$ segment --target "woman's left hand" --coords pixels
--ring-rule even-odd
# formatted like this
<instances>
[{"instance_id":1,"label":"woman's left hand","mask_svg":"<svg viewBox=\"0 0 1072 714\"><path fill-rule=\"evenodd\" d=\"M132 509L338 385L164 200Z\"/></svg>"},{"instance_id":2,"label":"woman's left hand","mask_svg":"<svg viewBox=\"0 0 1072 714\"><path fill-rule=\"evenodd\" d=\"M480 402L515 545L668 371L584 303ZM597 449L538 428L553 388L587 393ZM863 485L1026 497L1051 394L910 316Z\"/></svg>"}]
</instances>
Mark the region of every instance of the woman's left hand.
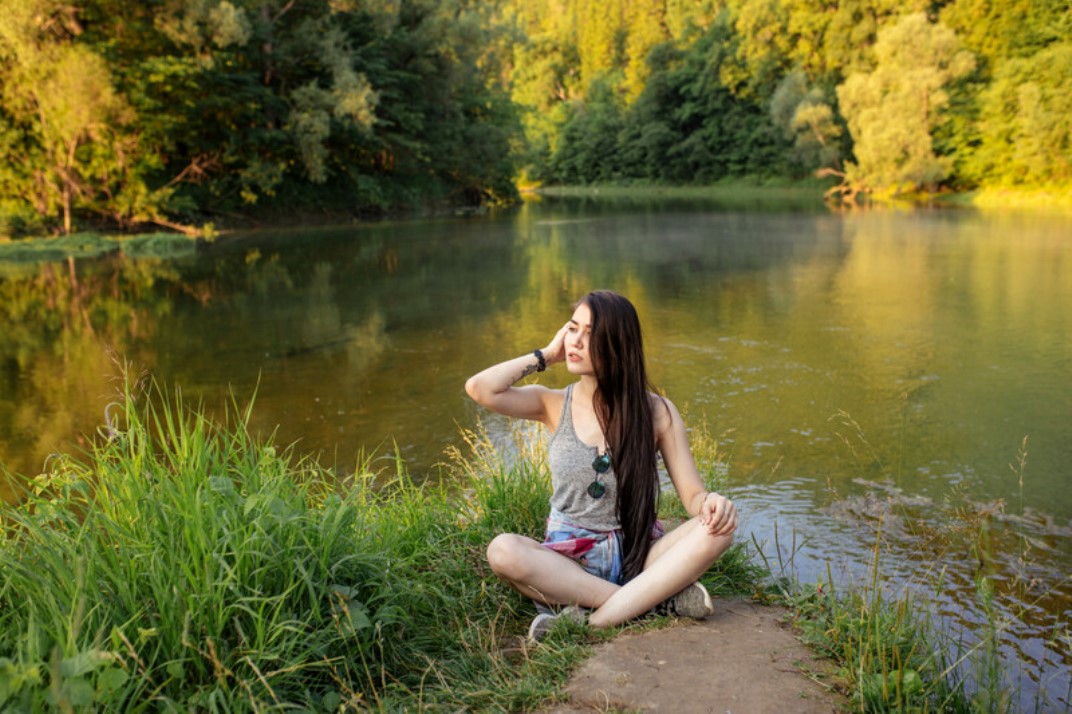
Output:
<instances>
[{"instance_id":1,"label":"woman's left hand","mask_svg":"<svg viewBox=\"0 0 1072 714\"><path fill-rule=\"evenodd\" d=\"M737 513L733 502L716 492L708 492L702 501L698 517L700 522L706 529L709 535L715 536L728 535L735 531L737 524Z\"/></svg>"}]
</instances>

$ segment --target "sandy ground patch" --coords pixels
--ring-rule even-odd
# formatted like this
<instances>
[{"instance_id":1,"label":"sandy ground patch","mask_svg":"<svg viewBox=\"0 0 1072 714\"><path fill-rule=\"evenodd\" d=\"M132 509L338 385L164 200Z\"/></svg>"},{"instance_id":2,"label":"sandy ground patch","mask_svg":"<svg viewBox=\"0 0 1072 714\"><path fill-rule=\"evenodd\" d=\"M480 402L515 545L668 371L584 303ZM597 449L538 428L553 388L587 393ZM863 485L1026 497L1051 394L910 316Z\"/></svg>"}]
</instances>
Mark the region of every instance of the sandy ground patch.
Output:
<instances>
[{"instance_id":1,"label":"sandy ground patch","mask_svg":"<svg viewBox=\"0 0 1072 714\"><path fill-rule=\"evenodd\" d=\"M784 620L786 612L780 608L757 605L742 599L718 599L715 614L703 621L682 621L662 630L625 634L597 647L595 654L575 674L568 687L569 701L552 709L544 714L573 714L579 712L672 712L676 714L827 714L847 709L845 700L808 676L806 672L827 672L831 666L798 641Z\"/></svg>"}]
</instances>

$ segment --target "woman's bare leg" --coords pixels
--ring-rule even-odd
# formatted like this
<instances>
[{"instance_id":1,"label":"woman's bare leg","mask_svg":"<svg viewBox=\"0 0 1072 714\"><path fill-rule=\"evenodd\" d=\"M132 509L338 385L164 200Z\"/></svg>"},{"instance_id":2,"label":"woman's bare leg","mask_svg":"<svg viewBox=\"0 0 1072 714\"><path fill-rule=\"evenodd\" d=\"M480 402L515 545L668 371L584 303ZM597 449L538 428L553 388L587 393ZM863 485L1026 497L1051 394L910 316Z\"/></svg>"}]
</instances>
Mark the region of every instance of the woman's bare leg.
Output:
<instances>
[{"instance_id":1,"label":"woman's bare leg","mask_svg":"<svg viewBox=\"0 0 1072 714\"><path fill-rule=\"evenodd\" d=\"M588 622L596 628L616 625L638 616L677 593L696 580L713 564L732 543L732 535L711 536L697 518L692 518L654 543L642 573L613 592L589 617Z\"/></svg>"},{"instance_id":2,"label":"woman's bare leg","mask_svg":"<svg viewBox=\"0 0 1072 714\"><path fill-rule=\"evenodd\" d=\"M613 626L643 614L698 579L732 543L732 535L711 536L694 517L653 543L643 572L624 586L619 586L587 573L574 561L543 546L533 539L513 534L501 534L490 543L487 550L488 562L497 575L525 596L550 605L575 604L594 609L588 621L594 627Z\"/></svg>"},{"instance_id":3,"label":"woman's bare leg","mask_svg":"<svg viewBox=\"0 0 1072 714\"><path fill-rule=\"evenodd\" d=\"M590 608L598 608L618 590L619 586L590 574L581 568L579 564L567 557L543 546L533 539L514 534L499 534L487 547L487 557L489 564L497 575L525 596L549 605L561 605L574 604Z\"/></svg>"}]
</instances>

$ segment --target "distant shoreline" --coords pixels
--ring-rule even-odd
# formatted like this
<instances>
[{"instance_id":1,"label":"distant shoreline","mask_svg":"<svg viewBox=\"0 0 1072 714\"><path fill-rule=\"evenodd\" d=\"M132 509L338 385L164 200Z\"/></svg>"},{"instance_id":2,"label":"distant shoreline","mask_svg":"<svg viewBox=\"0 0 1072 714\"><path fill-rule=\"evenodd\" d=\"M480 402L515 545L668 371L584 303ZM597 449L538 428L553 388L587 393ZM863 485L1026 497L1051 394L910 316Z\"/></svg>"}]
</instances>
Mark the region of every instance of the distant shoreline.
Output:
<instances>
[{"instance_id":1,"label":"distant shoreline","mask_svg":"<svg viewBox=\"0 0 1072 714\"><path fill-rule=\"evenodd\" d=\"M656 200L710 201L727 205L821 209L825 207L840 208L823 200L823 195L831 182L811 179L797 181L775 179L743 179L704 185L665 185L653 183L621 183L549 186L520 186L521 201L549 198L572 198L627 201ZM159 251L166 255L176 251L186 253L203 238L195 238L177 232L157 231L128 234L88 230L65 236L44 235L15 238L0 235L0 262L49 262L66 259L67 254L77 258L92 257L131 246L141 254ZM1015 210L1072 213L1072 186L1043 188L990 188L889 202L877 200L857 208L864 210L888 206L969 208L990 211ZM414 220L449 217L471 218L486 215L491 209L457 210L399 212L380 219L363 219L341 214L293 215L275 220L263 217L220 229L214 236L290 226L319 227L374 224L383 220Z\"/></svg>"},{"instance_id":2,"label":"distant shoreline","mask_svg":"<svg viewBox=\"0 0 1072 714\"><path fill-rule=\"evenodd\" d=\"M627 182L602 184L550 186L525 186L519 188L523 195L562 197L628 199L650 198L736 200L783 198L798 201L810 199L823 203L823 194L833 183L811 179L795 181L775 178L771 179L736 180L706 185L671 185L632 183ZM1043 210L1072 210L1072 186L1035 188L985 188L968 191L939 193L896 199L892 201L873 199L868 205L860 204L861 209L891 205L920 206L933 205L994 210L1012 209Z\"/></svg>"}]
</instances>

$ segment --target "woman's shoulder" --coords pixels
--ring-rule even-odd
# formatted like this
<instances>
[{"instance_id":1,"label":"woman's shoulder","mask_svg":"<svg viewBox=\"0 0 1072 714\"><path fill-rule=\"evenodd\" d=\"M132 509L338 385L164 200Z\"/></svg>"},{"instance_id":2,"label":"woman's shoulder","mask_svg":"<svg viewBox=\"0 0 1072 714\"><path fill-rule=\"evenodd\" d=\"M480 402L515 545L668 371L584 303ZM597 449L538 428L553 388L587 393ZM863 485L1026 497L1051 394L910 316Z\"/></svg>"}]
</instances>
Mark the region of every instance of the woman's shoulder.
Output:
<instances>
[{"instance_id":1,"label":"woman's shoulder","mask_svg":"<svg viewBox=\"0 0 1072 714\"><path fill-rule=\"evenodd\" d=\"M671 400L667 397L653 392L649 392L649 398L651 402L654 427L657 436L663 433L672 426L675 420L681 421L681 415Z\"/></svg>"},{"instance_id":2,"label":"woman's shoulder","mask_svg":"<svg viewBox=\"0 0 1072 714\"><path fill-rule=\"evenodd\" d=\"M567 394L569 390L569 386L559 388L543 387L543 398L548 407L556 407L560 410L565 401Z\"/></svg>"},{"instance_id":3,"label":"woman's shoulder","mask_svg":"<svg viewBox=\"0 0 1072 714\"><path fill-rule=\"evenodd\" d=\"M542 392L541 396L543 401L546 415L546 419L545 423L552 432L556 431L560 421L569 388L568 386L561 388L557 388L542 387Z\"/></svg>"}]
</instances>

